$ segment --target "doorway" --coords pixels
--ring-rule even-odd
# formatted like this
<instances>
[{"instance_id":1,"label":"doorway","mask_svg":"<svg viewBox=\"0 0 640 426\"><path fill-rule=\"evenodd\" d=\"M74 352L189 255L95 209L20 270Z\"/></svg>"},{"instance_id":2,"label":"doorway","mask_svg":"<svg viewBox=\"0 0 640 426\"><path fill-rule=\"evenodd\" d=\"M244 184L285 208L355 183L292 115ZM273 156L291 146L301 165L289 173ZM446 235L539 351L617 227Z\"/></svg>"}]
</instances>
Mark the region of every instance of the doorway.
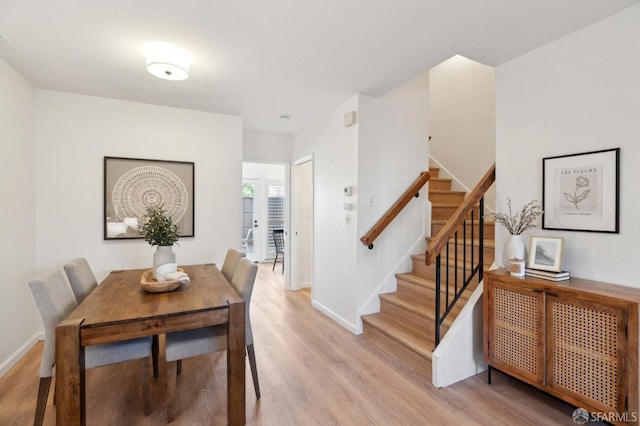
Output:
<instances>
[{"instance_id":1,"label":"doorway","mask_svg":"<svg viewBox=\"0 0 640 426\"><path fill-rule=\"evenodd\" d=\"M314 213L313 158L309 156L295 162L292 171L292 204L291 261L291 290L298 290L309 287L313 290L313 227Z\"/></svg>"},{"instance_id":2,"label":"doorway","mask_svg":"<svg viewBox=\"0 0 640 426\"><path fill-rule=\"evenodd\" d=\"M246 255L247 258L255 262L259 262L260 243L261 241L258 229L260 222L260 187L258 179L243 179L242 192L242 250Z\"/></svg>"},{"instance_id":3,"label":"doorway","mask_svg":"<svg viewBox=\"0 0 640 426\"><path fill-rule=\"evenodd\" d=\"M286 167L282 164L274 164L243 162L243 179L242 196L243 202L242 235L242 249L250 260L257 262L264 262L273 261L276 254L275 246L272 233L274 229L281 229L286 230L287 225L286 204Z\"/></svg>"}]
</instances>

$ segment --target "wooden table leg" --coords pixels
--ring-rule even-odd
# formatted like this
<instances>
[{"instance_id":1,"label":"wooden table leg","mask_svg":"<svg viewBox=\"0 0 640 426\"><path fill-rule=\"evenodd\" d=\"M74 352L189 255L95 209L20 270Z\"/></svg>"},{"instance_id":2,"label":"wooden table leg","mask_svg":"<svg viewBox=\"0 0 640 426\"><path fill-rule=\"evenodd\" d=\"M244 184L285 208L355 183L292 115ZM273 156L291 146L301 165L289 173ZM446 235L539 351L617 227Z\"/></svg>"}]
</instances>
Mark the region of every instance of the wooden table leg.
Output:
<instances>
[{"instance_id":1,"label":"wooden table leg","mask_svg":"<svg viewBox=\"0 0 640 426\"><path fill-rule=\"evenodd\" d=\"M230 426L245 425L246 422L245 393L245 305L242 301L241 303L229 304L229 319L228 334L227 361L228 423Z\"/></svg>"},{"instance_id":2,"label":"wooden table leg","mask_svg":"<svg viewBox=\"0 0 640 426\"><path fill-rule=\"evenodd\" d=\"M85 425L86 421L85 414L84 381L85 377L84 370L84 349L80 344L80 332L82 320L65 320L56 327L56 424L70 426Z\"/></svg>"}]
</instances>

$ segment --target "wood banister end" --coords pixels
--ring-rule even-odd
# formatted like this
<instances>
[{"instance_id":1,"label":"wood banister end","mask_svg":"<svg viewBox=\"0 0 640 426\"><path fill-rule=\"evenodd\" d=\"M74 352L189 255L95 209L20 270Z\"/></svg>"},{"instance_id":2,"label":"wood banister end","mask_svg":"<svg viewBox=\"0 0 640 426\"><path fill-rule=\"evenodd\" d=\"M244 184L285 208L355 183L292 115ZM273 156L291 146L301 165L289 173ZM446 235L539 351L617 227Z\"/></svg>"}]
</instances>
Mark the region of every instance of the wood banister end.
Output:
<instances>
[{"instance_id":1,"label":"wood banister end","mask_svg":"<svg viewBox=\"0 0 640 426\"><path fill-rule=\"evenodd\" d=\"M425 253L425 265L430 266L432 262L432 257L431 253L427 250Z\"/></svg>"}]
</instances>

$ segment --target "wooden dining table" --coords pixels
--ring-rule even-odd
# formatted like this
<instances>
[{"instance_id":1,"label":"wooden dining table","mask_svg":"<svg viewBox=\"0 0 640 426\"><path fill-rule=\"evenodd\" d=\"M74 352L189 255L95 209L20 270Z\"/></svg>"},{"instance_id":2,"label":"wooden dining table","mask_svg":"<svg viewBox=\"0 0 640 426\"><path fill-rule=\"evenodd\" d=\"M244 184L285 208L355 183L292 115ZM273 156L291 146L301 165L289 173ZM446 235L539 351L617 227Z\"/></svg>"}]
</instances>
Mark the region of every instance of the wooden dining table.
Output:
<instances>
[{"instance_id":1,"label":"wooden dining table","mask_svg":"<svg viewBox=\"0 0 640 426\"><path fill-rule=\"evenodd\" d=\"M190 276L190 283L170 292L148 293L139 284L145 269L112 271L105 279L56 329L56 397L57 425L82 425L86 424L84 355L85 347L95 345L221 324L228 324L227 371L227 405L228 425L244 425L246 420L245 407L245 303L214 264L180 266Z\"/></svg>"}]
</instances>

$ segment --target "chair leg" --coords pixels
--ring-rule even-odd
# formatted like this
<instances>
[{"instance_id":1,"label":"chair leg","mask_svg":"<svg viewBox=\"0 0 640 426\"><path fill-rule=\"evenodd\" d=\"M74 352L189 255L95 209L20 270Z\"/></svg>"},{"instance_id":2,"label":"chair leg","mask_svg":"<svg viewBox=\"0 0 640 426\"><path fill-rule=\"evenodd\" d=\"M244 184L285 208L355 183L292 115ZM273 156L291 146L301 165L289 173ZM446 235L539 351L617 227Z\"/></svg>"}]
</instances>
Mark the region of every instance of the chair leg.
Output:
<instances>
[{"instance_id":1,"label":"chair leg","mask_svg":"<svg viewBox=\"0 0 640 426\"><path fill-rule=\"evenodd\" d=\"M181 374L182 370L182 359L178 360L177 361L177 375Z\"/></svg>"},{"instance_id":2,"label":"chair leg","mask_svg":"<svg viewBox=\"0 0 640 426\"><path fill-rule=\"evenodd\" d=\"M176 400L175 402L176 394L177 365L179 361L174 361L170 362L167 362L167 419L168 423L172 423L175 418L176 412Z\"/></svg>"},{"instance_id":3,"label":"chair leg","mask_svg":"<svg viewBox=\"0 0 640 426\"><path fill-rule=\"evenodd\" d=\"M34 426L38 426L42 425L46 408L50 385L51 381L51 377L41 377L39 383L38 394L34 422Z\"/></svg>"},{"instance_id":4,"label":"chair leg","mask_svg":"<svg viewBox=\"0 0 640 426\"><path fill-rule=\"evenodd\" d=\"M150 386L149 363L149 358L148 357L140 359L141 365L142 395L143 397L144 410L145 416L149 416L151 413L151 401Z\"/></svg>"},{"instance_id":5,"label":"chair leg","mask_svg":"<svg viewBox=\"0 0 640 426\"><path fill-rule=\"evenodd\" d=\"M253 382L257 400L261 397L259 384L258 377L256 362L254 348L253 344L249 344L251 345L247 345L247 351L249 359Z\"/></svg>"},{"instance_id":6,"label":"chair leg","mask_svg":"<svg viewBox=\"0 0 640 426\"><path fill-rule=\"evenodd\" d=\"M273 271L275 268L275 267L278 257L278 252L276 252L276 256L274 260L274 263L272 269Z\"/></svg>"},{"instance_id":7,"label":"chair leg","mask_svg":"<svg viewBox=\"0 0 640 426\"><path fill-rule=\"evenodd\" d=\"M154 335L152 339L152 350L153 372L154 376L156 379L159 375L158 365L159 345L159 337L158 335Z\"/></svg>"},{"instance_id":8,"label":"chair leg","mask_svg":"<svg viewBox=\"0 0 640 426\"><path fill-rule=\"evenodd\" d=\"M282 274L284 274L284 252L282 258L282 259L281 263L282 261Z\"/></svg>"}]
</instances>

